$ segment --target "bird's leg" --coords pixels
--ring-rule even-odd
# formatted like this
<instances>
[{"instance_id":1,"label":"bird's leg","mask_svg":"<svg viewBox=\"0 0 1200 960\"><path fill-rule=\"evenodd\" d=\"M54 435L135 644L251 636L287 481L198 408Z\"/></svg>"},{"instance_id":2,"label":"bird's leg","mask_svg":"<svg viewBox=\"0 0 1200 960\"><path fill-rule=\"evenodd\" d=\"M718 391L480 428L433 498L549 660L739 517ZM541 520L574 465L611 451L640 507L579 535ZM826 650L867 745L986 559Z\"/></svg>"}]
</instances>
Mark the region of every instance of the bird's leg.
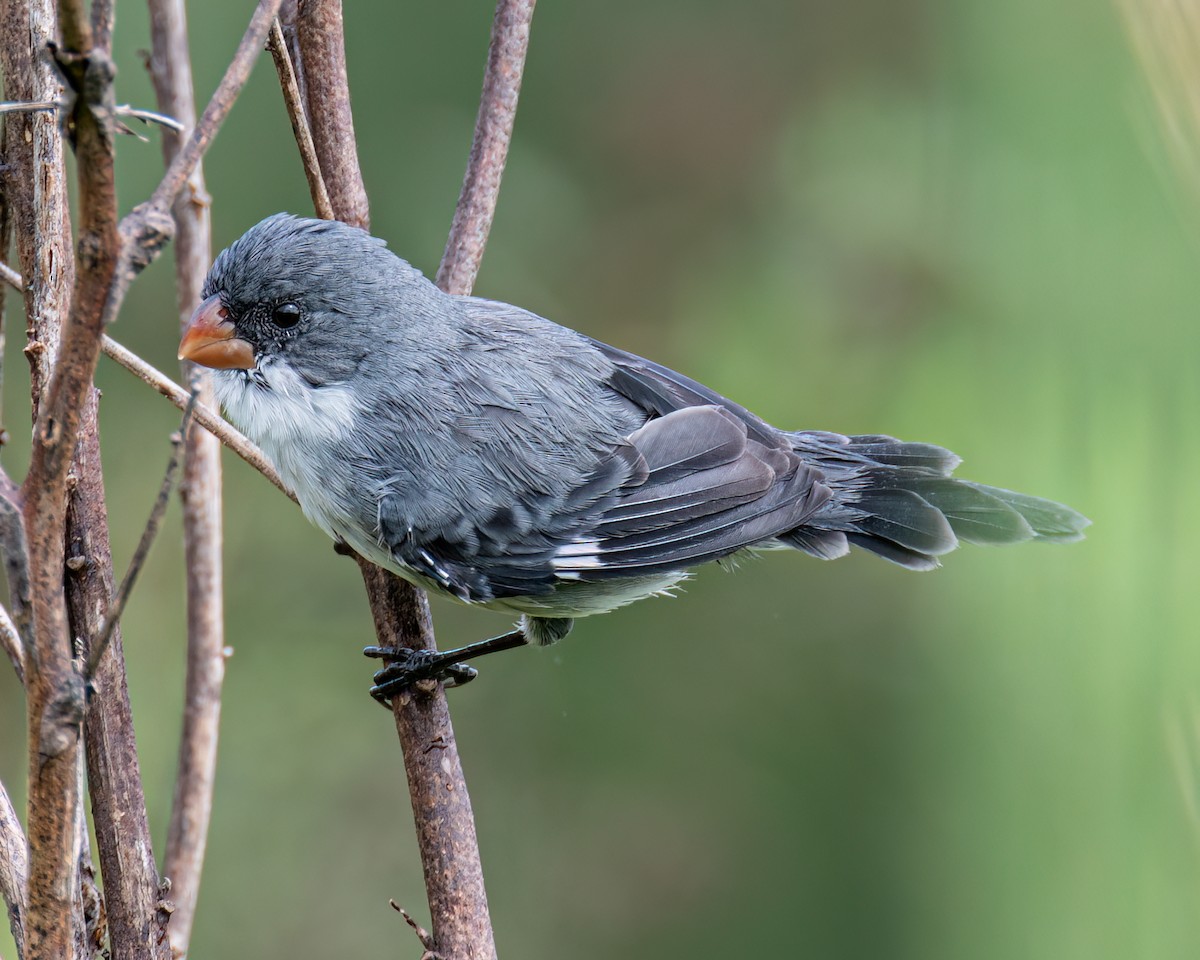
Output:
<instances>
[{"instance_id":1,"label":"bird's leg","mask_svg":"<svg viewBox=\"0 0 1200 960\"><path fill-rule=\"evenodd\" d=\"M365 656L392 661L375 673L370 693L377 700L385 704L403 689L418 681L429 679L445 682L449 686L460 686L472 680L478 674L475 669L460 662L526 644L530 641L523 630L516 629L507 633L448 651L418 650L409 648L368 646L363 651Z\"/></svg>"}]
</instances>

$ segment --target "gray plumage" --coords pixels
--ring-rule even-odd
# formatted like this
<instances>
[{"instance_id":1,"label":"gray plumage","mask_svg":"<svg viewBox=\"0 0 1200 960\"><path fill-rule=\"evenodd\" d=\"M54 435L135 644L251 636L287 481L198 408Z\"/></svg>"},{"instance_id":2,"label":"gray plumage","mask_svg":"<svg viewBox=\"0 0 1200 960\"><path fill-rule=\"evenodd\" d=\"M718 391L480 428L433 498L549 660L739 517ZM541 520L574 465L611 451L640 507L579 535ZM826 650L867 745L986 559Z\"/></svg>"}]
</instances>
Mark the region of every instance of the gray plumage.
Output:
<instances>
[{"instance_id":1,"label":"gray plumage","mask_svg":"<svg viewBox=\"0 0 1200 960\"><path fill-rule=\"evenodd\" d=\"M1088 520L1063 505L950 477L959 459L940 447L885 437L780 430L695 381L507 304L445 294L365 232L337 223L277 215L261 222L217 257L206 283L205 297L218 296L240 338L254 347L254 368L215 370L218 395L230 419L266 451L314 523L370 559L423 586L466 601L520 612L530 637L548 643L566 634L572 620L674 588L690 567L750 548L788 546L827 560L858 546L911 569L930 569L961 540L983 543L1078 539Z\"/></svg>"}]
</instances>

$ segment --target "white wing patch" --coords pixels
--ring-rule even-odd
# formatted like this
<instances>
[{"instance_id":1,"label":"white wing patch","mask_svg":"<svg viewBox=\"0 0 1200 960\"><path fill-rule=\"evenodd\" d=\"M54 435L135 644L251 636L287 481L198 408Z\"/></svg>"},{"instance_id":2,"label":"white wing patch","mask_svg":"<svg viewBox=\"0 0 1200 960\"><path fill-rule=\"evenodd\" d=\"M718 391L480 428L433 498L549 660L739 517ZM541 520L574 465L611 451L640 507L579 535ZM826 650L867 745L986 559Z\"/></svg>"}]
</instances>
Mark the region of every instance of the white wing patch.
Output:
<instances>
[{"instance_id":1,"label":"white wing patch","mask_svg":"<svg viewBox=\"0 0 1200 960\"><path fill-rule=\"evenodd\" d=\"M590 569L598 569L604 566L599 551L601 541L597 538L580 537L560 546L552 554L551 563L555 573L565 579L578 579L577 574L559 574L560 570L576 571Z\"/></svg>"}]
</instances>

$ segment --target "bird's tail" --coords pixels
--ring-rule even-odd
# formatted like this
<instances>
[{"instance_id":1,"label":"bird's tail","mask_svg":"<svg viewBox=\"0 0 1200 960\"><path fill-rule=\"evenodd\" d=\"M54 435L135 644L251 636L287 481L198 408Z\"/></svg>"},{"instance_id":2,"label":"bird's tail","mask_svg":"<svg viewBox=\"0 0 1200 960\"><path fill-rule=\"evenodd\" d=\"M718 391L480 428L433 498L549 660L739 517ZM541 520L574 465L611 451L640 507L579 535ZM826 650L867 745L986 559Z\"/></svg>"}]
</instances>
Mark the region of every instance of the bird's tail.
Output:
<instances>
[{"instance_id":1,"label":"bird's tail","mask_svg":"<svg viewBox=\"0 0 1200 960\"><path fill-rule=\"evenodd\" d=\"M1004 544L1035 540L1067 542L1081 539L1089 520L1071 508L1055 502L951 477L960 459L946 449L931 444L903 442L883 435L851 436L806 431L791 435L796 453L822 471L834 496L800 527L778 538L784 543L826 560L841 556L855 545L910 569L927 570L938 566L938 557L956 548L960 541L984 544Z\"/></svg>"}]
</instances>

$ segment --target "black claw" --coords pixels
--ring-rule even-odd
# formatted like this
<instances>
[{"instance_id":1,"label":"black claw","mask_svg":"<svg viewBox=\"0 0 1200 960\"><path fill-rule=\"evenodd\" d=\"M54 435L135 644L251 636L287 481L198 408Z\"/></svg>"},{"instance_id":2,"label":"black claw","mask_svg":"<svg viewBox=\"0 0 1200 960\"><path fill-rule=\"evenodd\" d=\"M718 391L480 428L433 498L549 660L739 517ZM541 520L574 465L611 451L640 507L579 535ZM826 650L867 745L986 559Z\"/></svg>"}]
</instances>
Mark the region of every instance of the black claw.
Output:
<instances>
[{"instance_id":1,"label":"black claw","mask_svg":"<svg viewBox=\"0 0 1200 960\"><path fill-rule=\"evenodd\" d=\"M374 684L369 691L372 697L386 706L390 706L390 699L404 689L420 681L431 680L443 683L448 687L463 686L479 675L477 670L465 664L453 662L452 658L434 651L370 646L363 651L366 656L379 659L385 658L391 661L373 675Z\"/></svg>"}]
</instances>

